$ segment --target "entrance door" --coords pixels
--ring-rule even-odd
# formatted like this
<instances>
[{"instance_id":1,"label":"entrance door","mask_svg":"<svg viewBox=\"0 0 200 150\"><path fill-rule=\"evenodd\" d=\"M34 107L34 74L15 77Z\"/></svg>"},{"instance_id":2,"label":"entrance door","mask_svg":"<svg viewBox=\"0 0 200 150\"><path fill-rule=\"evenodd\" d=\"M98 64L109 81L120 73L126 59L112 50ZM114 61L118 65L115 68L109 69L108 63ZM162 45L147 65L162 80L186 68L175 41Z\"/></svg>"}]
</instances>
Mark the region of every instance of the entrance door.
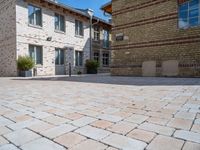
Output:
<instances>
[{"instance_id":1,"label":"entrance door","mask_svg":"<svg viewBox=\"0 0 200 150\"><path fill-rule=\"evenodd\" d=\"M58 75L65 75L66 74L65 65L65 50L60 49L56 49L55 52L55 74Z\"/></svg>"}]
</instances>

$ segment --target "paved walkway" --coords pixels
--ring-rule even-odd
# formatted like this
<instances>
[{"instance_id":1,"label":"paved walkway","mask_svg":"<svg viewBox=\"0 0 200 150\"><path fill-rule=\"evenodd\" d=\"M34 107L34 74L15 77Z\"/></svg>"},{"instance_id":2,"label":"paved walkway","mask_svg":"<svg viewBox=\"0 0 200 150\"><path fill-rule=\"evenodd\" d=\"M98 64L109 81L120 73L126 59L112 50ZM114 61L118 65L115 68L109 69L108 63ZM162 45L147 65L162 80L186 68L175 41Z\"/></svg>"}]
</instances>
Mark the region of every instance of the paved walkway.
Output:
<instances>
[{"instance_id":1,"label":"paved walkway","mask_svg":"<svg viewBox=\"0 0 200 150\"><path fill-rule=\"evenodd\" d=\"M141 78L98 76L87 76L85 77L75 77L69 78L65 77L55 78L39 78L32 80L21 80L9 78L0 78L0 150L63 150L67 149L72 150L115 150L119 149L126 150L189 150L200 150L200 79L160 78Z\"/></svg>"}]
</instances>

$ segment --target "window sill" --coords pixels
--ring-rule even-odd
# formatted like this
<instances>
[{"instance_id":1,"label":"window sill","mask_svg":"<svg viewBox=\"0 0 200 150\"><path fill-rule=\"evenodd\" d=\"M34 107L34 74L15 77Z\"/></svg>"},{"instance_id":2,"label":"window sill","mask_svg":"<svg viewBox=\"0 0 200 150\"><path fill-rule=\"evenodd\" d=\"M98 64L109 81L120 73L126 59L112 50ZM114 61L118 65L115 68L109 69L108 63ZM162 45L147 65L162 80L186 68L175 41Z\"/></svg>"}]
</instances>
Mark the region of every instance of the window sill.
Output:
<instances>
[{"instance_id":1,"label":"window sill","mask_svg":"<svg viewBox=\"0 0 200 150\"><path fill-rule=\"evenodd\" d=\"M58 30L54 30L54 32L62 34L66 34L64 33L66 32Z\"/></svg>"},{"instance_id":2,"label":"window sill","mask_svg":"<svg viewBox=\"0 0 200 150\"><path fill-rule=\"evenodd\" d=\"M64 64L54 64L57 66L64 66Z\"/></svg>"},{"instance_id":3,"label":"window sill","mask_svg":"<svg viewBox=\"0 0 200 150\"><path fill-rule=\"evenodd\" d=\"M101 67L107 68L110 66L108 65L104 65Z\"/></svg>"},{"instance_id":4,"label":"window sill","mask_svg":"<svg viewBox=\"0 0 200 150\"><path fill-rule=\"evenodd\" d=\"M36 64L35 67L38 68L42 68L44 66L41 64Z\"/></svg>"},{"instance_id":5,"label":"window sill","mask_svg":"<svg viewBox=\"0 0 200 150\"><path fill-rule=\"evenodd\" d=\"M75 35L75 37L80 38L84 38L84 36L80 35Z\"/></svg>"},{"instance_id":6,"label":"window sill","mask_svg":"<svg viewBox=\"0 0 200 150\"><path fill-rule=\"evenodd\" d=\"M31 27L39 29L43 29L43 27L41 26L30 24L27 25L30 27Z\"/></svg>"},{"instance_id":7,"label":"window sill","mask_svg":"<svg viewBox=\"0 0 200 150\"><path fill-rule=\"evenodd\" d=\"M200 27L200 25L195 25L197 26L192 26L182 27L178 27L179 30L186 30L198 28Z\"/></svg>"}]
</instances>

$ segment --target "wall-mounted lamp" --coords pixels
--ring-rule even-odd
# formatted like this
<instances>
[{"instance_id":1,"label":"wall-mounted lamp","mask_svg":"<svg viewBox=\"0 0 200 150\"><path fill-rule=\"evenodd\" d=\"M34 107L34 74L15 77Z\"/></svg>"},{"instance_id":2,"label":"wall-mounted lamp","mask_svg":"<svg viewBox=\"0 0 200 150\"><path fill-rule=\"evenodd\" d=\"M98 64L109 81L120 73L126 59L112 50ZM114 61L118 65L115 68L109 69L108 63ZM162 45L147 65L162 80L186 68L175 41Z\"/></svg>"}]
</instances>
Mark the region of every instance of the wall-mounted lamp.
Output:
<instances>
[{"instance_id":1,"label":"wall-mounted lamp","mask_svg":"<svg viewBox=\"0 0 200 150\"><path fill-rule=\"evenodd\" d=\"M47 41L52 41L52 37L47 37Z\"/></svg>"}]
</instances>

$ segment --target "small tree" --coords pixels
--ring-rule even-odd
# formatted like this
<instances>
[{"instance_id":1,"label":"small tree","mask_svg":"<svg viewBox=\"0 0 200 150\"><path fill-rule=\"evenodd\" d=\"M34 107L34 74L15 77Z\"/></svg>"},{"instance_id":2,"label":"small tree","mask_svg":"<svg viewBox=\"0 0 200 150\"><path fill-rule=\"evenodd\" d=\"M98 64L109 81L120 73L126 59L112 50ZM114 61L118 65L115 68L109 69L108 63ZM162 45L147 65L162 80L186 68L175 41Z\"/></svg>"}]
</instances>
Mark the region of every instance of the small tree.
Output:
<instances>
[{"instance_id":1,"label":"small tree","mask_svg":"<svg viewBox=\"0 0 200 150\"><path fill-rule=\"evenodd\" d=\"M19 56L18 60L17 61L17 66L18 70L23 71L27 71L33 68L35 64L34 60L30 57L28 56Z\"/></svg>"}]
</instances>

